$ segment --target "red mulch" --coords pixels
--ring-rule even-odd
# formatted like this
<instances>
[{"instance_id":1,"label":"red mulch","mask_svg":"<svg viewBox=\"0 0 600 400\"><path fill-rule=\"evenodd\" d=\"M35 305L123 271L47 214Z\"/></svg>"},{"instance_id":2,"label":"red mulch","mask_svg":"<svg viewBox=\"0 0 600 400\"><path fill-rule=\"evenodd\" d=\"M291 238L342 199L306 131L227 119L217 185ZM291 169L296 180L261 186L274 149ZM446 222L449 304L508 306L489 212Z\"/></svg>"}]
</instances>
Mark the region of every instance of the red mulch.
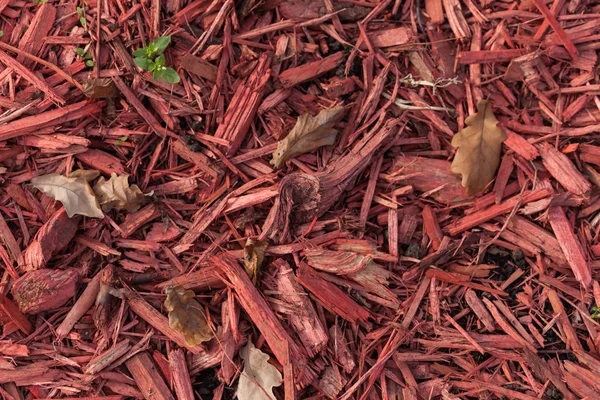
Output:
<instances>
[{"instance_id":1,"label":"red mulch","mask_svg":"<svg viewBox=\"0 0 600 400\"><path fill-rule=\"evenodd\" d=\"M81 399L231 399L242 367L239 351L249 340L269 356L285 379L275 394L282 399L600 399L600 284L600 213L600 86L597 51L600 47L600 6L587 1L395 0L207 0L47 2L0 0L2 38L0 42L0 327L0 395L4 399L76 398ZM68 217L61 204L27 184L35 176L51 173L67 174L80 168L131 175L129 181L151 195L141 211L109 211L103 219ZM449 143L482 99L488 99L507 136L495 182L479 196L469 197L449 167L455 150ZM300 116L340 105L346 108L335 144L292 159L278 172L268 164L277 142L286 136ZM167 323L164 288L177 284L194 290L217 337L193 348ZM162 35L172 35L165 62L178 70L182 82L167 85L135 66L131 53ZM268 240L267 254L255 285L243 269L243 246L248 238ZM120 95L113 100L87 99L81 81L99 77L112 78ZM88 45L94 66L75 53ZM84 8L85 29L75 7Z\"/></svg>"}]
</instances>

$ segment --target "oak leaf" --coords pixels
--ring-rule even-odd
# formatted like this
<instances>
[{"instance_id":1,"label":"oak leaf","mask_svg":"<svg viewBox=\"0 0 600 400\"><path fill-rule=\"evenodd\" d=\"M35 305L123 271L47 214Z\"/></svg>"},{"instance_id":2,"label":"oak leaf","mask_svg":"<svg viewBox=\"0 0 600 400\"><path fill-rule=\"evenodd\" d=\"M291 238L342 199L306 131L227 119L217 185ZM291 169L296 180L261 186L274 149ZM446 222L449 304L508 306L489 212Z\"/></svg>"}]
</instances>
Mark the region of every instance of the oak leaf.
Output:
<instances>
[{"instance_id":1,"label":"oak leaf","mask_svg":"<svg viewBox=\"0 0 600 400\"><path fill-rule=\"evenodd\" d=\"M71 178L83 178L87 181L90 182L94 180L100 176L100 172L96 170L89 170L79 169L70 173L69 176Z\"/></svg>"},{"instance_id":2,"label":"oak leaf","mask_svg":"<svg viewBox=\"0 0 600 400\"><path fill-rule=\"evenodd\" d=\"M123 175L119 176L115 173L112 173L111 177L108 181L102 176L94 186L93 189L104 212L114 209L120 210L125 209L130 212L136 212L144 202L145 196L137 185L129 185L128 180L128 175Z\"/></svg>"},{"instance_id":3,"label":"oak leaf","mask_svg":"<svg viewBox=\"0 0 600 400\"><path fill-rule=\"evenodd\" d=\"M191 290L187 290L181 286L167 287L166 292L167 296L164 305L168 312L169 326L183 334L186 344L192 347L207 341L211 339L212 333L205 317L203 307L195 299L195 293Z\"/></svg>"},{"instance_id":4,"label":"oak leaf","mask_svg":"<svg viewBox=\"0 0 600 400\"><path fill-rule=\"evenodd\" d=\"M488 100L482 100L478 105L478 112L468 117L465 121L466 126L453 137L451 144L458 149L451 166L451 171L462 175L462 186L467 188L467 194L471 195L481 192L493 179L500 162L501 143L507 138L506 133L497 125L498 121L492 112L491 105Z\"/></svg>"},{"instance_id":5,"label":"oak leaf","mask_svg":"<svg viewBox=\"0 0 600 400\"><path fill-rule=\"evenodd\" d=\"M266 249L268 245L266 242L255 240L248 238L244 247L244 266L247 273L251 279L254 284L256 284L258 272L261 266L264 259Z\"/></svg>"},{"instance_id":6,"label":"oak leaf","mask_svg":"<svg viewBox=\"0 0 600 400\"><path fill-rule=\"evenodd\" d=\"M299 117L294 127L284 139L278 142L277 148L273 154L273 158L270 162L274 167L274 169L278 169L287 161L300 155L311 152L320 147L334 144L337 132L333 127L342 117L344 113L344 108L340 106L334 108L323 110L315 117L308 114Z\"/></svg>"},{"instance_id":7,"label":"oak leaf","mask_svg":"<svg viewBox=\"0 0 600 400\"><path fill-rule=\"evenodd\" d=\"M36 177L31 180L32 185L49 196L62 203L69 217L76 215L80 215L97 218L102 218L104 216L92 189L86 179L82 177L67 177L53 173L51 174L43 175Z\"/></svg>"},{"instance_id":8,"label":"oak leaf","mask_svg":"<svg viewBox=\"0 0 600 400\"><path fill-rule=\"evenodd\" d=\"M240 350L240 355L244 361L244 368L239 380L237 392L237 396L238 400L276 400L274 395L271 388L281 386L282 374L272 365L268 361L270 357L259 349L256 348L249 340L247 346Z\"/></svg>"}]
</instances>

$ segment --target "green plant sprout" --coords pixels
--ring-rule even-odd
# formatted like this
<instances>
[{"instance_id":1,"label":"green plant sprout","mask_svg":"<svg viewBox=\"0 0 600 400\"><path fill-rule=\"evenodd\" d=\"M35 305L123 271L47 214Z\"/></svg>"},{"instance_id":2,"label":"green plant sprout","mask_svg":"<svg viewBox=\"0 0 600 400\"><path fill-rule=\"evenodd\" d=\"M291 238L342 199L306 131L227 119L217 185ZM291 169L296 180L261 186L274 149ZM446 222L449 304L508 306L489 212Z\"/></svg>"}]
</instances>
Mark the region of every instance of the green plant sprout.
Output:
<instances>
[{"instance_id":1,"label":"green plant sprout","mask_svg":"<svg viewBox=\"0 0 600 400\"><path fill-rule=\"evenodd\" d=\"M169 83L176 83L180 81L180 79L177 73L173 68L165 66L166 59L163 53L170 43L172 37L168 36L162 36L149 44L145 47L138 49L133 52L134 60L137 65L144 70L151 72L154 80L162 80Z\"/></svg>"},{"instance_id":2,"label":"green plant sprout","mask_svg":"<svg viewBox=\"0 0 600 400\"><path fill-rule=\"evenodd\" d=\"M76 54L80 57L84 59L85 61L86 66L90 67L94 67L94 63L92 59L92 56L88 51L90 44L89 44L84 48L79 48L81 47L76 48Z\"/></svg>"},{"instance_id":3,"label":"green plant sprout","mask_svg":"<svg viewBox=\"0 0 600 400\"><path fill-rule=\"evenodd\" d=\"M43 4L48 2L48 0L33 0L34 3Z\"/></svg>"},{"instance_id":4,"label":"green plant sprout","mask_svg":"<svg viewBox=\"0 0 600 400\"><path fill-rule=\"evenodd\" d=\"M85 14L85 10L81 7L77 7L76 10L79 17L79 20L82 26L86 32L88 31L87 24L87 22Z\"/></svg>"},{"instance_id":5,"label":"green plant sprout","mask_svg":"<svg viewBox=\"0 0 600 400\"><path fill-rule=\"evenodd\" d=\"M122 143L127 141L128 140L128 136L123 136L121 137L117 140L116 140L114 144L118 146L122 144Z\"/></svg>"},{"instance_id":6,"label":"green plant sprout","mask_svg":"<svg viewBox=\"0 0 600 400\"><path fill-rule=\"evenodd\" d=\"M600 307L598 307L594 306L593 308L592 306L592 311L591 318L594 319L600 319Z\"/></svg>"}]
</instances>

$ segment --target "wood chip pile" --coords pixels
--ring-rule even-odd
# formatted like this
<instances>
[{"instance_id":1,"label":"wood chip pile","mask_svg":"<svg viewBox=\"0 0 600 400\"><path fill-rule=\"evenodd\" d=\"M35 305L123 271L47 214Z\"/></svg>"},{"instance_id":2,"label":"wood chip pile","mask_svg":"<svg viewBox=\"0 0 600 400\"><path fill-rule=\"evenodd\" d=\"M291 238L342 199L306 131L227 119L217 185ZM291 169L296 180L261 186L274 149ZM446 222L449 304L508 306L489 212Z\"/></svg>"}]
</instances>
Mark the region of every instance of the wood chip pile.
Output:
<instances>
[{"instance_id":1,"label":"wood chip pile","mask_svg":"<svg viewBox=\"0 0 600 400\"><path fill-rule=\"evenodd\" d=\"M234 399L357 399L361 400L474 399L600 399L600 85L598 59L600 44L600 6L591 1L385 0L161 0L142 1L0 0L0 386L1 399ZM457 169L457 132L492 132L496 139L484 136L473 149L493 146Z\"/></svg>"}]
</instances>

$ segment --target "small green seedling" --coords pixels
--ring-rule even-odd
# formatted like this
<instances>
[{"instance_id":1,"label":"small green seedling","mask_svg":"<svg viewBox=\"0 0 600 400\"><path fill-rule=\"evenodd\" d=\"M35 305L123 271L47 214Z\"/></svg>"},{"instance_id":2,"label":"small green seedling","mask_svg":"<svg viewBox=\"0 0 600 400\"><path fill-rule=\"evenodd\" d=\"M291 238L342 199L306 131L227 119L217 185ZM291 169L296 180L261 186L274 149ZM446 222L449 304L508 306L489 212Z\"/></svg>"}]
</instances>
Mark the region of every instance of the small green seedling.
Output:
<instances>
[{"instance_id":1,"label":"small green seedling","mask_svg":"<svg viewBox=\"0 0 600 400\"><path fill-rule=\"evenodd\" d=\"M147 71L152 72L154 80L162 80L169 83L176 83L180 81L180 79L177 73L173 68L165 66L166 59L163 53L170 43L172 37L163 35L147 46L134 51L133 54L135 63L141 68Z\"/></svg>"},{"instance_id":2,"label":"small green seedling","mask_svg":"<svg viewBox=\"0 0 600 400\"><path fill-rule=\"evenodd\" d=\"M128 136L123 136L121 137L117 140L115 141L115 145L119 146L120 145L128 140Z\"/></svg>"},{"instance_id":3,"label":"small green seedling","mask_svg":"<svg viewBox=\"0 0 600 400\"><path fill-rule=\"evenodd\" d=\"M600 319L600 307L598 307L594 306L593 308L592 306L592 311L591 318L594 319Z\"/></svg>"},{"instance_id":4,"label":"small green seedling","mask_svg":"<svg viewBox=\"0 0 600 400\"><path fill-rule=\"evenodd\" d=\"M80 57L84 59L85 61L86 66L90 67L94 67L94 63L92 59L92 55L87 51L89 47L89 45L88 45L84 48L79 48L81 47L76 48L76 54Z\"/></svg>"},{"instance_id":5,"label":"small green seedling","mask_svg":"<svg viewBox=\"0 0 600 400\"><path fill-rule=\"evenodd\" d=\"M76 10L79 17L79 20L82 26L87 33L87 22L86 18L85 11L83 8L79 7L77 7Z\"/></svg>"}]
</instances>

